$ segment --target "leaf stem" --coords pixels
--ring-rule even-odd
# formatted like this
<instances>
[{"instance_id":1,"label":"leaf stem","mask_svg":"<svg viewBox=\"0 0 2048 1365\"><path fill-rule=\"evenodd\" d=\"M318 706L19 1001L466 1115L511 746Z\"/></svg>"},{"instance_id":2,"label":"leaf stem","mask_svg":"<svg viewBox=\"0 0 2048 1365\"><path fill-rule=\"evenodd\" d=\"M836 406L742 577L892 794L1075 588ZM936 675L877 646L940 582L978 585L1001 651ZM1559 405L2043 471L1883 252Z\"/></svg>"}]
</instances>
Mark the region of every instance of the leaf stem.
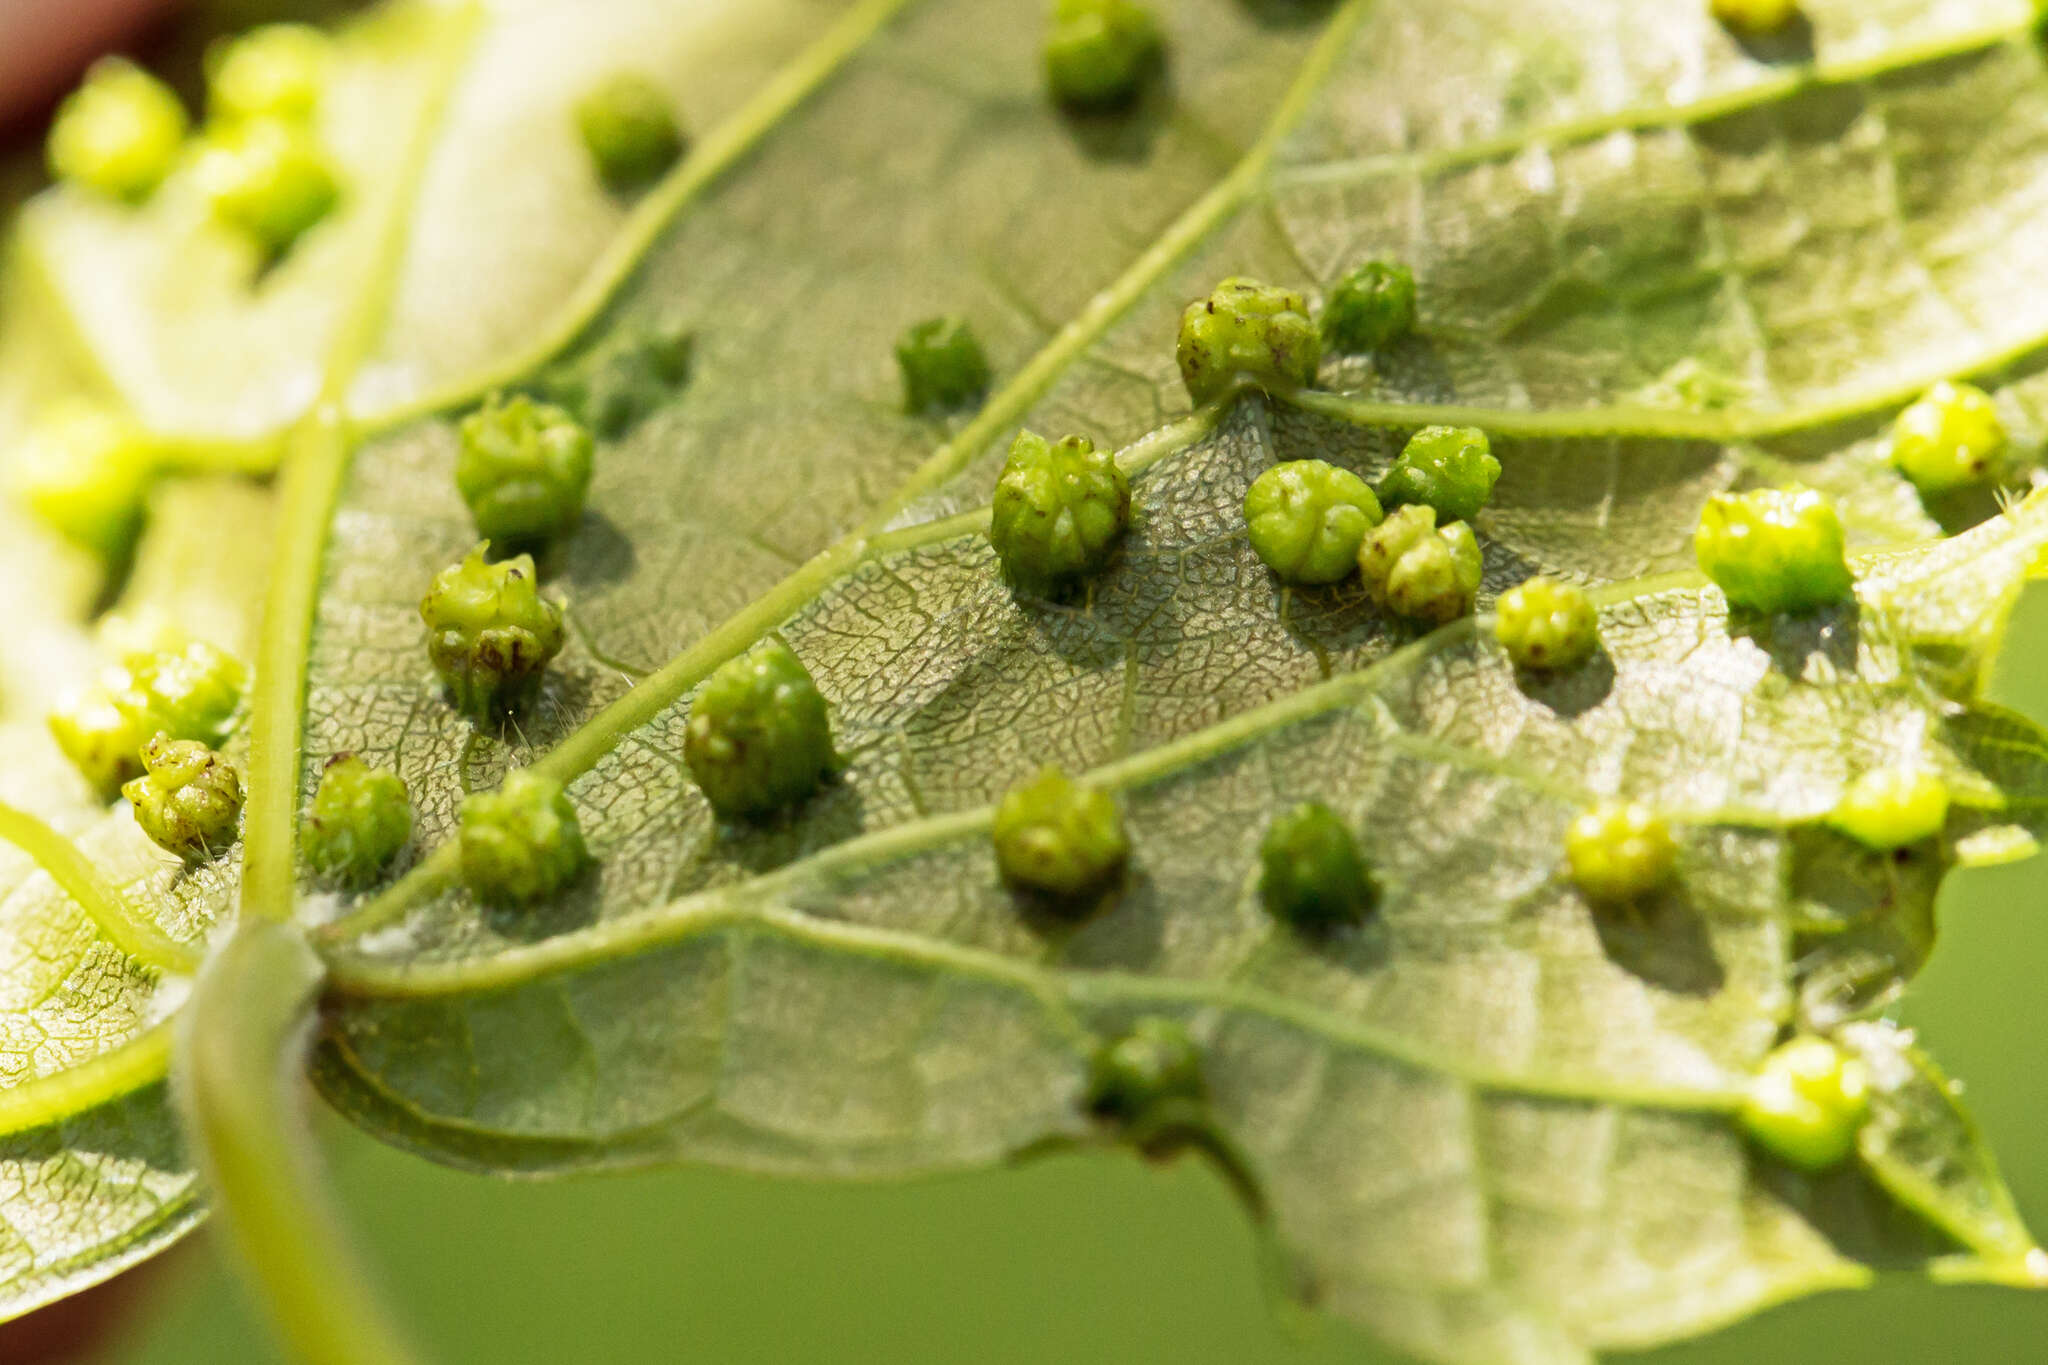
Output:
<instances>
[{"instance_id":1,"label":"leaf stem","mask_svg":"<svg viewBox=\"0 0 2048 1365\"><path fill-rule=\"evenodd\" d=\"M307 1365L413 1365L418 1359L365 1279L326 1194L303 1108L304 1059L323 968L295 925L247 918L205 966L178 1036L178 1066L173 1082L220 1224L289 1353Z\"/></svg>"},{"instance_id":2,"label":"leaf stem","mask_svg":"<svg viewBox=\"0 0 2048 1365\"><path fill-rule=\"evenodd\" d=\"M34 814L0 802L0 838L22 849L76 902L114 945L131 958L163 971L189 975L198 966L200 955L196 948L171 938L152 920L136 911L118 890L103 879L90 859L72 842Z\"/></svg>"}]
</instances>

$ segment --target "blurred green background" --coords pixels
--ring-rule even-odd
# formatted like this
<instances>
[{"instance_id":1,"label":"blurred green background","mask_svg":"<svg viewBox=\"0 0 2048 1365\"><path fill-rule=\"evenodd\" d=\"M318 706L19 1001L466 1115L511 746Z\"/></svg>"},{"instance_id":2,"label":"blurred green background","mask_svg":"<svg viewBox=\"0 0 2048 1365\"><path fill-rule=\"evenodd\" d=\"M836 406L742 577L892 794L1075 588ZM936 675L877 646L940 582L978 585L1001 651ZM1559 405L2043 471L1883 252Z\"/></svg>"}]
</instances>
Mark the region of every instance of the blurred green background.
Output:
<instances>
[{"instance_id":1,"label":"blurred green background","mask_svg":"<svg viewBox=\"0 0 2048 1365\"><path fill-rule=\"evenodd\" d=\"M1038 1365L1171 1361L1179 1365L1327 1365L1394 1360L1345 1330L1275 1303L1254 1233L1218 1180L1192 1160L1159 1169L1114 1156L1069 1156L986 1174L875 1188L796 1184L695 1169L554 1183L510 1184L443 1170L382 1148L332 1122L324 1130L340 1194L400 1306L439 1363L656 1362ZM2037 1231L2048 1230L2048 1091L2038 1079L2048 977L2048 856L2006 868L1954 874L1943 892L1943 944L1901 1011L1958 1077ZM1635 1357L1646 1365L1788 1365L1852 1359L1863 1365L1987 1365L2048 1360L2048 1294L1934 1287L1904 1280L1777 1309L1716 1337ZM107 1365L269 1365L278 1359L205 1239L161 1274ZM2048 722L2048 587L2023 599L1993 695Z\"/></svg>"}]
</instances>

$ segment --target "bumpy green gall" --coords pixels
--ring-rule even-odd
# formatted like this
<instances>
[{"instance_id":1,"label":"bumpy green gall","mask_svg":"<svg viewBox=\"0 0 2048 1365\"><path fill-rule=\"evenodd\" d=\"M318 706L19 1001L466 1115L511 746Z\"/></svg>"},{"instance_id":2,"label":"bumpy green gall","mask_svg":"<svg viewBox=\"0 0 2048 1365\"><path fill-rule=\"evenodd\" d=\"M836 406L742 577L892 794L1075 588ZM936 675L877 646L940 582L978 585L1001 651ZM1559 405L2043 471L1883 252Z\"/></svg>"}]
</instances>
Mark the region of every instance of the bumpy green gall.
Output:
<instances>
[{"instance_id":1,"label":"bumpy green gall","mask_svg":"<svg viewBox=\"0 0 2048 1365\"><path fill-rule=\"evenodd\" d=\"M1753 1080L1738 1116L1741 1127L1764 1150L1798 1168L1816 1172L1838 1165L1854 1151L1858 1134L1870 1111L1869 1077L1866 1065L1824 1038L1804 1036L1785 1043L1770 1054Z\"/></svg>"},{"instance_id":2,"label":"bumpy green gall","mask_svg":"<svg viewBox=\"0 0 2048 1365\"><path fill-rule=\"evenodd\" d=\"M908 328L894 345L902 377L905 410L913 414L938 413L970 406L980 400L992 379L992 371L981 346L968 323L962 318L949 316L925 320Z\"/></svg>"},{"instance_id":3,"label":"bumpy green gall","mask_svg":"<svg viewBox=\"0 0 2048 1365\"><path fill-rule=\"evenodd\" d=\"M224 757L201 743L171 738L159 732L141 751L145 774L123 785L122 794L131 802L138 825L159 846L192 862L202 861L218 854L234 843L244 792L238 771Z\"/></svg>"},{"instance_id":4,"label":"bumpy green gall","mask_svg":"<svg viewBox=\"0 0 2048 1365\"><path fill-rule=\"evenodd\" d=\"M565 409L523 396L494 397L462 420L455 474L457 486L483 539L507 548L537 547L574 529L581 517L593 471L594 441L589 431Z\"/></svg>"},{"instance_id":5,"label":"bumpy green gall","mask_svg":"<svg viewBox=\"0 0 2048 1365\"><path fill-rule=\"evenodd\" d=\"M1358 555L1362 579L1376 602L1399 617L1442 624L1472 611L1482 576L1482 556L1475 536L1464 521L1437 528L1435 511L1424 504L1399 508L1365 536Z\"/></svg>"},{"instance_id":6,"label":"bumpy green gall","mask_svg":"<svg viewBox=\"0 0 2048 1365\"><path fill-rule=\"evenodd\" d=\"M1377 902L1378 890L1350 828L1327 805L1309 801L1280 814L1269 827L1260 847L1261 874L1260 889L1263 905L1273 917L1304 931L1319 932L1362 922Z\"/></svg>"},{"instance_id":7,"label":"bumpy green gall","mask_svg":"<svg viewBox=\"0 0 2048 1365\"><path fill-rule=\"evenodd\" d=\"M327 152L305 126L293 120L266 117L234 124L215 133L199 165L217 220L253 239L268 255L282 254L336 207L341 189Z\"/></svg>"},{"instance_id":8,"label":"bumpy green gall","mask_svg":"<svg viewBox=\"0 0 2048 1365\"><path fill-rule=\"evenodd\" d=\"M1131 98L1162 60L1164 44L1160 28L1148 8L1131 0L1054 0L1044 52L1047 82L1055 100L1077 107L1096 107L1118 104Z\"/></svg>"},{"instance_id":9,"label":"bumpy green gall","mask_svg":"<svg viewBox=\"0 0 2048 1365\"><path fill-rule=\"evenodd\" d=\"M782 640L770 637L711 673L693 702L685 730L684 757L692 776L720 817L759 818L790 807L812 794L836 765L827 704L801 660Z\"/></svg>"},{"instance_id":10,"label":"bumpy green gall","mask_svg":"<svg viewBox=\"0 0 2048 1365\"><path fill-rule=\"evenodd\" d=\"M1892 463L1924 494L1937 494L1998 479L2002 473L2009 445L2008 433L1990 396L1972 385L1941 382L1901 412L1894 425L1891 440Z\"/></svg>"},{"instance_id":11,"label":"bumpy green gall","mask_svg":"<svg viewBox=\"0 0 2048 1365\"><path fill-rule=\"evenodd\" d=\"M1409 335L1416 322L1416 289L1412 271L1405 265L1374 260L1358 266L1337 282L1324 306L1321 321L1322 336L1331 350L1348 353L1366 353L1380 350Z\"/></svg>"},{"instance_id":12,"label":"bumpy green gall","mask_svg":"<svg viewBox=\"0 0 2048 1365\"><path fill-rule=\"evenodd\" d=\"M597 435L610 439L617 437L671 398L689 377L693 346L691 333L675 320L657 320L612 329L587 350L554 366L537 378L533 387L542 398L568 409Z\"/></svg>"},{"instance_id":13,"label":"bumpy green gall","mask_svg":"<svg viewBox=\"0 0 2048 1365\"><path fill-rule=\"evenodd\" d=\"M1077 783L1056 765L1046 765L1031 777L1011 785L997 807L992 834L997 864L1004 878L1014 886L1064 900L1082 900L1104 890L1120 876L1129 855L1129 846L1120 810L1111 794L1084 783Z\"/></svg>"},{"instance_id":14,"label":"bumpy green gall","mask_svg":"<svg viewBox=\"0 0 2048 1365\"><path fill-rule=\"evenodd\" d=\"M11 485L30 510L53 529L111 562L122 560L133 547L157 464L154 446L131 421L91 405L62 405L37 422L14 457Z\"/></svg>"},{"instance_id":15,"label":"bumpy green gall","mask_svg":"<svg viewBox=\"0 0 2048 1365\"><path fill-rule=\"evenodd\" d=\"M1301 292L1234 277L1220 283L1210 297L1190 303L1182 314L1176 356L1186 388L1196 405L1222 397L1241 377L1263 388L1293 389L1314 384L1321 355L1321 339Z\"/></svg>"},{"instance_id":16,"label":"bumpy green gall","mask_svg":"<svg viewBox=\"0 0 2048 1365\"><path fill-rule=\"evenodd\" d=\"M241 661L201 640L130 653L122 665L105 671L97 688L64 704L48 720L60 748L103 795L111 797L121 784L143 773L142 748L159 731L173 740L190 740L213 748L224 744L238 726L249 671Z\"/></svg>"},{"instance_id":17,"label":"bumpy green gall","mask_svg":"<svg viewBox=\"0 0 2048 1365\"><path fill-rule=\"evenodd\" d=\"M138 202L146 198L168 174L177 159L188 127L187 114L174 93L162 82L127 60L112 56L93 64L81 86L63 102L52 125L47 148L48 167L55 177L77 183L115 199Z\"/></svg>"},{"instance_id":18,"label":"bumpy green gall","mask_svg":"<svg viewBox=\"0 0 2048 1365\"><path fill-rule=\"evenodd\" d=\"M1945 826L1951 803L1947 783L1938 775L1923 768L1906 766L1876 769L1863 774L1848 786L1828 823L1872 849L1892 850L1936 836Z\"/></svg>"},{"instance_id":19,"label":"bumpy green gall","mask_svg":"<svg viewBox=\"0 0 2048 1365\"><path fill-rule=\"evenodd\" d=\"M1566 838L1567 861L1574 883L1589 900L1603 904L1624 904L1647 896L1668 882L1676 867L1677 845L1667 823L1649 809L1631 802L1608 802L1580 814L1569 827Z\"/></svg>"},{"instance_id":20,"label":"bumpy green gall","mask_svg":"<svg viewBox=\"0 0 2048 1365\"><path fill-rule=\"evenodd\" d=\"M467 796L460 809L459 855L464 885L481 901L499 906L529 903L552 895L573 881L589 858L575 810L559 782L522 769L511 772L497 790Z\"/></svg>"},{"instance_id":21,"label":"bumpy green gall","mask_svg":"<svg viewBox=\"0 0 2048 1365\"><path fill-rule=\"evenodd\" d=\"M428 654L459 710L479 723L523 706L537 688L543 671L565 642L561 607L539 595L534 561L525 554L493 565L485 560L486 545L478 545L463 561L437 573L419 609L428 630Z\"/></svg>"},{"instance_id":22,"label":"bumpy green gall","mask_svg":"<svg viewBox=\"0 0 2048 1365\"><path fill-rule=\"evenodd\" d=\"M1761 35L1777 32L1790 24L1798 12L1798 0L1711 0L1711 11L1719 22L1744 34Z\"/></svg>"},{"instance_id":23,"label":"bumpy green gall","mask_svg":"<svg viewBox=\"0 0 2048 1365\"><path fill-rule=\"evenodd\" d=\"M1385 506L1426 505L1434 509L1443 522L1470 520L1487 502L1502 470L1485 433L1477 428L1437 426L1423 427L1408 440L1402 453L1383 478L1377 492Z\"/></svg>"},{"instance_id":24,"label":"bumpy green gall","mask_svg":"<svg viewBox=\"0 0 2048 1365\"><path fill-rule=\"evenodd\" d=\"M1538 575L1502 594L1496 606L1495 636L1518 668L1533 670L1557 670L1573 668L1587 659L1599 648L1598 616L1586 591L1572 584Z\"/></svg>"},{"instance_id":25,"label":"bumpy green gall","mask_svg":"<svg viewBox=\"0 0 2048 1365\"><path fill-rule=\"evenodd\" d=\"M1854 582L1846 561L1844 531L1832 503L1816 491L1799 487L1714 495L1704 507L1694 541L1699 566L1720 588L1732 606L1768 613L1805 611L1850 597Z\"/></svg>"},{"instance_id":26,"label":"bumpy green gall","mask_svg":"<svg viewBox=\"0 0 2048 1365\"><path fill-rule=\"evenodd\" d=\"M315 112L326 83L332 45L325 32L304 24L281 23L261 26L213 48L207 54L209 109L214 117L226 121L266 118L306 120Z\"/></svg>"},{"instance_id":27,"label":"bumpy green gall","mask_svg":"<svg viewBox=\"0 0 2048 1365\"><path fill-rule=\"evenodd\" d=\"M1007 581L1023 592L1051 596L1104 567L1129 524L1131 505L1130 483L1110 452L1098 449L1086 438L1071 436L1052 443L1027 430L1014 440L994 493L990 537Z\"/></svg>"},{"instance_id":28,"label":"bumpy green gall","mask_svg":"<svg viewBox=\"0 0 2048 1365\"><path fill-rule=\"evenodd\" d=\"M1320 460L1299 460L1277 465L1262 472L1248 490L1243 506L1250 543L1262 562L1286 583L1303 585L1334 584L1356 570L1359 548L1367 532L1383 520L1380 504L1370 487L1354 473Z\"/></svg>"},{"instance_id":29,"label":"bumpy green gall","mask_svg":"<svg viewBox=\"0 0 2048 1365\"><path fill-rule=\"evenodd\" d=\"M1155 1015L1139 1018L1127 1032L1103 1045L1092 1060L1088 1106L1096 1114L1126 1123L1159 1115L1164 1107L1198 1105L1205 1093L1200 1050L1180 1022Z\"/></svg>"},{"instance_id":30,"label":"bumpy green gall","mask_svg":"<svg viewBox=\"0 0 2048 1365\"><path fill-rule=\"evenodd\" d=\"M575 113L578 129L600 177L611 190L622 192L640 188L661 176L680 157L685 142L668 93L644 75L624 71L608 78L577 102Z\"/></svg>"},{"instance_id":31,"label":"bumpy green gall","mask_svg":"<svg viewBox=\"0 0 2048 1365\"><path fill-rule=\"evenodd\" d=\"M355 889L372 883L411 838L414 811L406 784L394 772L373 766L354 754L338 754L329 759L303 826L302 837L308 863L317 879L331 885Z\"/></svg>"}]
</instances>

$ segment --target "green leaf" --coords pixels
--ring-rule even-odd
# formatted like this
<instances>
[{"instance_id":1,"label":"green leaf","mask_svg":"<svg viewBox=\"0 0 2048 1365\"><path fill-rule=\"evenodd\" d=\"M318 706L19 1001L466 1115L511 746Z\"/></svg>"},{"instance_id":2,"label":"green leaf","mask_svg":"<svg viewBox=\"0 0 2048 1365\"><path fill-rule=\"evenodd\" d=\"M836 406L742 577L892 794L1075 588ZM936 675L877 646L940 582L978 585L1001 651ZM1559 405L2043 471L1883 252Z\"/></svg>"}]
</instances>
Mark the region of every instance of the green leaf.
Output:
<instances>
[{"instance_id":1,"label":"green leaf","mask_svg":"<svg viewBox=\"0 0 2048 1365\"><path fill-rule=\"evenodd\" d=\"M24 619L5 660L6 717L0 724L0 898L0 1319L9 1318L96 1282L170 1244L200 1220L197 1184L163 1086L171 1020L189 992L188 973L210 928L228 914L237 870L232 861L193 873L172 863L142 834L123 805L108 811L52 745L41 716L61 694L92 681L96 652L81 628L36 615L32 578L10 580L6 603ZM200 479L166 482L152 500L153 532L116 606L120 614L178 620L227 648L246 652L252 629L246 586L268 558L268 497L238 481ZM55 877L72 848L90 862L108 906L87 904ZM33 561L39 538L26 528L10 547L35 573L59 573L62 559ZM224 548L217 527L238 526L239 538ZM23 831L17 812L31 812L43 829Z\"/></svg>"},{"instance_id":2,"label":"green leaf","mask_svg":"<svg viewBox=\"0 0 2048 1365\"><path fill-rule=\"evenodd\" d=\"M1878 1017L1932 951L1934 893L1947 866L2029 850L2048 809L2048 734L1979 698L2012 601L2048 541L2048 502L1924 504L1885 460L1885 423L1931 381L1985 380L2024 450L2047 438L2034 270L2048 82L2022 0L1813 0L1802 49L1737 43L1693 0L1523 7L1187 0L1170 14L1170 79L1118 114L1064 114L1043 96L1038 25L1009 0L590 6L384 7L348 27L329 129L351 190L340 213L266 274L197 227L175 184L139 215L52 193L28 212L0 356L0 433L53 395L84 390L121 401L198 466L288 464L255 711L245 913L289 910L292 816L335 751L397 768L419 803L415 865L377 893L303 898L331 970L314 1073L328 1099L371 1130L441 1161L534 1174L693 1159L796 1174L895 1175L984 1164L1060 1142L1205 1150L1247 1194L1302 1296L1435 1360L1550 1363L1672 1339L1885 1268L2033 1283L2041 1258L1947 1082ZM1485 427L1504 473L1477 525L1491 597L1537 571L1596 585L1606 649L1588 667L1545 682L1509 668L1482 616L1423 635L1378 613L1357 587L1281 590L1244 543L1243 491L1272 461L1317 456L1372 478L1428 422ZM476 534L450 479L458 418L503 386L602 407L598 471L582 528L543 565L574 627L535 707L499 734L458 719L425 664L417 599ZM1332 358L1315 390L1188 405L1170 356L1179 309L1231 274L1319 293L1365 257L1405 260L1418 276L1418 331L1382 356ZM785 820L720 828L679 763L690 694L712 669L776 630L832 703L845 772ZM1022 426L1114 447L1135 485L1132 534L1079 601L1049 605L1006 590L986 543L988 490ZM1798 478L1835 496L1858 549L1859 601L1805 618L1738 620L1690 569L1690 530L1710 493ZM1094 774L1124 801L1135 866L1119 896L1080 924L1023 911L992 869L990 803L1043 761ZM459 800L529 763L570 784L597 866L565 896L516 913L475 904L457 886L451 840ZM1747 1148L1731 1118L1757 1063L1788 1028L1833 1032L1871 1067L1874 1115L1850 1168L1805 1177ZM1255 850L1272 814L1315 798L1350 821L1386 892L1357 933L1303 940L1260 911ZM590 82L628 64L672 78L694 145L674 173L635 202L602 191L567 111ZM1680 830L1679 881L1634 915L1593 914L1560 871L1563 828L1590 800L1618 794L1656 807ZM1176 1019L1201 1047L1205 1098L1152 1126L1117 1127L1087 1105L1094 1053L1147 1015ZM1945 841L1881 858L1818 826L1854 775L1906 759L1937 765L1957 799ZM985 407L946 419L904 415L891 344L908 323L964 316L996 371ZM152 579L172 517L159 512L129 589L228 616L253 581L196 562ZM97 578L40 618L76 647ZM85 1053L110 1057L145 1018L138 1004ZM224 898L234 861L187 882Z\"/></svg>"}]
</instances>

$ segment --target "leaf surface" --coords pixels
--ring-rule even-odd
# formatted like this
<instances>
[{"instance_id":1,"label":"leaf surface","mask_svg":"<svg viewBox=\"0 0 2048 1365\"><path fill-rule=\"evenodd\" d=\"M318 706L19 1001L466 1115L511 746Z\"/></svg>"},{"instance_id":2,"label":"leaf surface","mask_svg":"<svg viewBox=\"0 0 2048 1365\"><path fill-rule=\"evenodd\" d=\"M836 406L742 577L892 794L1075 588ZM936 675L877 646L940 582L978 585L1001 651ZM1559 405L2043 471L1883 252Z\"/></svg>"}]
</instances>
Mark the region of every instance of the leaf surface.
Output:
<instances>
[{"instance_id":1,"label":"leaf surface","mask_svg":"<svg viewBox=\"0 0 2048 1365\"><path fill-rule=\"evenodd\" d=\"M1075 117L1044 100L1036 26L1004 0L385 9L351 29L335 137L353 186L345 212L261 281L205 248L176 192L129 218L55 194L29 211L18 325L0 332L0 423L70 390L109 395L194 452L273 458L288 427L356 445L332 509L292 492L290 564L318 554L297 800L343 749L399 769L420 803L415 865L395 885L356 900L312 897L334 973L316 1079L360 1123L441 1161L530 1173L697 1159L791 1173L898 1175L989 1163L1054 1142L1138 1141L1086 1107L1093 1053L1144 1015L1179 1019L1202 1044L1205 1102L1154 1146L1208 1149L1266 1218L1297 1292L1426 1358L1562 1363L1702 1331L1775 1301L1904 1266L2019 1283L2039 1259L1989 1156L1930 1060L1876 1019L1932 950L1932 897L1948 864L2018 855L2039 832L2048 735L1978 697L2012 600L2048 536L2048 504L1924 503L1887 464L1884 424L1935 379L1981 377L2025 449L2043 438L2038 219L2048 80L2020 0L1816 2L1789 43L1739 45L1690 0L1376 5L1188 0L1172 12L1170 78L1126 112ZM1280 590L1243 542L1243 491L1272 461L1318 456L1377 477L1413 428L1438 420L1486 427L1505 473L1478 525L1492 595L1538 571L1597 585L1606 650L1568 678L1517 676L1479 617L1424 635L1379 614L1355 588ZM457 419L499 386L591 403L602 437L589 515L543 567L575 629L533 709L500 734L457 719L423 657L418 595L475 537L450 480ZM1322 291L1370 256L1407 259L1422 284L1418 334L1378 358L1330 357L1315 390L1188 406L1170 356L1179 308L1229 274ZM681 769L681 728L697 682L770 630L803 656L833 707L846 773L786 820L721 829ZM1009 438L1024 425L1113 445L1136 482L1134 531L1083 599L1049 604L1004 589L986 542L986 498ZM1797 621L1737 620L1689 568L1691 529L1709 493L1799 478L1835 495L1859 552L1859 602ZM1080 923L1023 912L992 871L988 807L1010 781L1050 758L1117 788L1138 850L1129 884ZM568 780L598 865L567 895L527 913L481 908L456 886L450 842L461 797L530 762ZM1750 1073L1787 1028L1833 1031L1865 1055L1879 1084L1858 1163L1802 1177L1749 1149L1730 1120ZM1254 854L1273 813L1312 797L1345 815L1388 886L1377 918L1357 933L1305 941L1258 908ZM589 79L629 61L671 74L697 144L669 179L632 203L596 189L566 110ZM1682 828L1681 882L1634 917L1593 914L1560 873L1562 829L1588 801L1616 793L1657 806ZM1906 760L1937 765L1958 796L1943 843L1880 859L1818 825L1860 771ZM908 323L942 312L969 318L997 371L985 407L946 420L904 416L890 344ZM690 373L649 385L642 353L684 339ZM106 1037L133 1038L154 995L136 986ZM50 627L61 638L91 599L91 575ZM232 591L200 589L181 610L228 612ZM235 864L193 881L226 897Z\"/></svg>"}]
</instances>

